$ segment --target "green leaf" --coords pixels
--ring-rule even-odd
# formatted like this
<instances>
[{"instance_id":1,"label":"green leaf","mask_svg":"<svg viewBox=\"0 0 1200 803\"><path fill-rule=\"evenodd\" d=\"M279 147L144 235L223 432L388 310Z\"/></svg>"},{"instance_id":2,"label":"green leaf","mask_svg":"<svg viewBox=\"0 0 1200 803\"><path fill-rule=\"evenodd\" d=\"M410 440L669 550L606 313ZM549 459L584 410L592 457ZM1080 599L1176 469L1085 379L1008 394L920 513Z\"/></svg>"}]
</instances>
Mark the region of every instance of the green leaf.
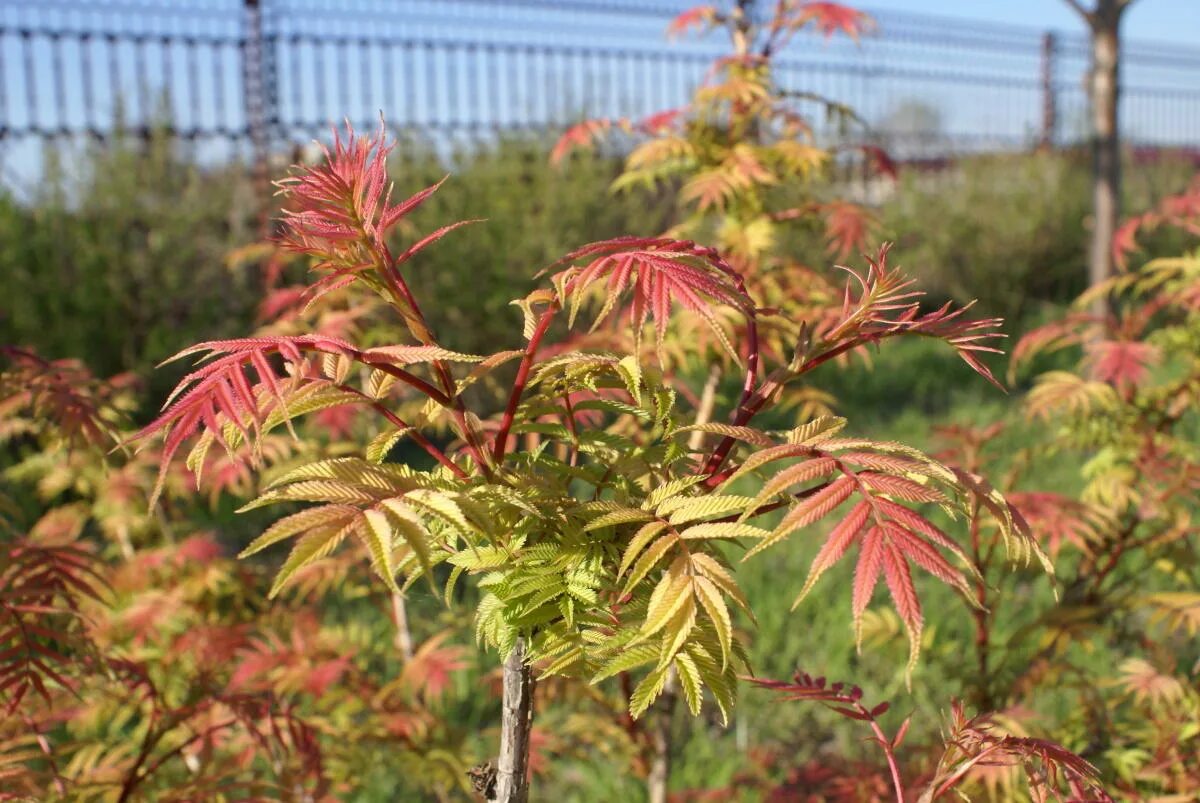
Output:
<instances>
[{"instance_id":1,"label":"green leaf","mask_svg":"<svg viewBox=\"0 0 1200 803\"><path fill-rule=\"evenodd\" d=\"M705 477L701 475L693 475L675 479L654 488L647 496L642 506L645 509L649 510L657 508L663 502L704 481Z\"/></svg>"},{"instance_id":2,"label":"green leaf","mask_svg":"<svg viewBox=\"0 0 1200 803\"><path fill-rule=\"evenodd\" d=\"M663 667L654 670L638 684L630 698L630 705L629 710L632 717L637 720L661 694L668 674L668 667Z\"/></svg>"},{"instance_id":3,"label":"green leaf","mask_svg":"<svg viewBox=\"0 0 1200 803\"><path fill-rule=\"evenodd\" d=\"M631 592L673 546L679 543L679 539L673 535L660 538L649 547L635 564L622 593L626 594Z\"/></svg>"},{"instance_id":4,"label":"green leaf","mask_svg":"<svg viewBox=\"0 0 1200 803\"><path fill-rule=\"evenodd\" d=\"M643 642L643 643L623 648L592 677L590 683L595 684L616 675L650 663L656 662L659 656L660 648L658 644L651 642Z\"/></svg>"},{"instance_id":5,"label":"green leaf","mask_svg":"<svg viewBox=\"0 0 1200 803\"><path fill-rule=\"evenodd\" d=\"M694 577L694 588L696 596L712 623L717 634L721 650L723 669L728 663L733 631L730 614L718 587L708 577Z\"/></svg>"},{"instance_id":6,"label":"green leaf","mask_svg":"<svg viewBox=\"0 0 1200 803\"><path fill-rule=\"evenodd\" d=\"M687 574L687 558L681 554L675 560L656 586L650 597L647 609L646 618L641 629L642 636L650 636L667 625L675 614L681 610L692 597L692 577Z\"/></svg>"},{"instance_id":7,"label":"green leaf","mask_svg":"<svg viewBox=\"0 0 1200 803\"><path fill-rule=\"evenodd\" d=\"M628 391L637 404L642 404L642 370L640 364L634 355L630 355L622 358L617 365L617 369L623 380Z\"/></svg>"},{"instance_id":8,"label":"green leaf","mask_svg":"<svg viewBox=\"0 0 1200 803\"><path fill-rule=\"evenodd\" d=\"M640 528L630 541L624 553L617 576L622 577L630 565L646 546L652 540L668 526L665 521L657 520L651 522Z\"/></svg>"},{"instance_id":9,"label":"green leaf","mask_svg":"<svg viewBox=\"0 0 1200 803\"><path fill-rule=\"evenodd\" d=\"M770 535L770 531L743 523L725 522L705 523L689 527L680 532L679 536L685 540L727 538L764 538Z\"/></svg>"},{"instance_id":10,"label":"green leaf","mask_svg":"<svg viewBox=\"0 0 1200 803\"><path fill-rule=\"evenodd\" d=\"M673 663L679 681L679 685L692 716L699 716L702 705L702 685L699 670L694 661L685 653L675 655Z\"/></svg>"},{"instance_id":11,"label":"green leaf","mask_svg":"<svg viewBox=\"0 0 1200 803\"><path fill-rule=\"evenodd\" d=\"M582 531L586 533L606 527L624 524L652 521L655 517L653 513L636 508L621 508L601 515L587 524Z\"/></svg>"},{"instance_id":12,"label":"green leaf","mask_svg":"<svg viewBox=\"0 0 1200 803\"><path fill-rule=\"evenodd\" d=\"M736 686L729 667L722 670L710 653L699 641L693 641L686 646L686 654L693 659L704 684L712 693L722 713L723 724L727 724L736 699Z\"/></svg>"},{"instance_id":13,"label":"green leaf","mask_svg":"<svg viewBox=\"0 0 1200 803\"><path fill-rule=\"evenodd\" d=\"M409 546L417 557L423 572L428 575L431 568L428 538L429 532L415 511L398 499L391 499L382 501L381 506L386 510L395 529Z\"/></svg>"},{"instance_id":14,"label":"green leaf","mask_svg":"<svg viewBox=\"0 0 1200 803\"><path fill-rule=\"evenodd\" d=\"M382 432L371 440L365 450L365 456L368 461L375 464L383 463L393 448L406 436L410 429L389 429Z\"/></svg>"},{"instance_id":15,"label":"green leaf","mask_svg":"<svg viewBox=\"0 0 1200 803\"><path fill-rule=\"evenodd\" d=\"M358 509L350 506L338 505L328 505L306 509L278 520L239 553L238 558L244 558L261 551L274 544L303 532L320 527L335 525L342 526L358 514Z\"/></svg>"},{"instance_id":16,"label":"green leaf","mask_svg":"<svg viewBox=\"0 0 1200 803\"><path fill-rule=\"evenodd\" d=\"M333 527L311 531L298 539L287 559L277 574L268 596L275 598L295 573L306 566L331 554L348 534L355 529L356 521L339 528Z\"/></svg>"},{"instance_id":17,"label":"green leaf","mask_svg":"<svg viewBox=\"0 0 1200 803\"><path fill-rule=\"evenodd\" d=\"M747 509L756 505L756 501L753 497L717 494L694 497L675 497L664 502L658 508L659 515L668 516L668 521L675 526L714 516L723 516L735 513L741 513Z\"/></svg>"},{"instance_id":18,"label":"green leaf","mask_svg":"<svg viewBox=\"0 0 1200 803\"><path fill-rule=\"evenodd\" d=\"M790 431L787 436L787 442L791 444L801 444L813 446L831 438L843 429L848 421L844 418L833 416L822 416L806 423Z\"/></svg>"},{"instance_id":19,"label":"green leaf","mask_svg":"<svg viewBox=\"0 0 1200 803\"><path fill-rule=\"evenodd\" d=\"M462 550L448 558L451 564L473 572L501 567L508 564L513 560L510 551L501 548L484 546L473 549Z\"/></svg>"},{"instance_id":20,"label":"green leaf","mask_svg":"<svg viewBox=\"0 0 1200 803\"><path fill-rule=\"evenodd\" d=\"M393 533L391 525L386 514L377 510L368 510L363 513L363 527L357 528L372 557L372 565L377 573L393 593L401 593L395 581L395 570L392 559Z\"/></svg>"},{"instance_id":21,"label":"green leaf","mask_svg":"<svg viewBox=\"0 0 1200 803\"><path fill-rule=\"evenodd\" d=\"M664 666L669 665L675 656L685 643L694 630L696 623L696 602L691 582L688 587L682 602L665 626L660 654L659 665Z\"/></svg>"},{"instance_id":22,"label":"green leaf","mask_svg":"<svg viewBox=\"0 0 1200 803\"><path fill-rule=\"evenodd\" d=\"M376 362L384 362L396 365L405 365L437 361L460 362L480 362L485 359L481 356L459 353L436 346L428 345L400 345L371 348L365 351L364 356L369 360Z\"/></svg>"},{"instance_id":23,"label":"green leaf","mask_svg":"<svg viewBox=\"0 0 1200 803\"><path fill-rule=\"evenodd\" d=\"M253 501L239 508L237 512L241 513L281 501L296 501L319 502L352 505L370 505L380 500L381 494L355 485L339 482L321 480L300 482L279 489L268 491Z\"/></svg>"}]
</instances>

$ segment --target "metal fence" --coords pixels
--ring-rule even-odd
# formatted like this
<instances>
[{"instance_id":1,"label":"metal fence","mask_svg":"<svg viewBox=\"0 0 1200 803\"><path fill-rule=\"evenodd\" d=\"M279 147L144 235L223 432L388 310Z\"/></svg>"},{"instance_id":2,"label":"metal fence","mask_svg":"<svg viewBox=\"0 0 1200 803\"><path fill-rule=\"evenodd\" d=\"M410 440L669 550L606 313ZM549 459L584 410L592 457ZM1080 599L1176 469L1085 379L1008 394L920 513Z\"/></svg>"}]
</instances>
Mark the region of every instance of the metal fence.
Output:
<instances>
[{"instance_id":1,"label":"metal fence","mask_svg":"<svg viewBox=\"0 0 1200 803\"><path fill-rule=\"evenodd\" d=\"M0 0L0 143L110 136L119 129L138 133L160 127L175 136L204 143L214 158L250 152L260 156L286 143L309 140L345 117L360 127L373 125L382 111L391 126L446 135L560 127L582 117L640 115L683 104L725 43L719 37L668 42L663 34L667 21L693 0L92 0ZM857 110L882 142L911 157L1078 142L1086 135L1087 40L1081 35L880 12L875 33L861 40L798 38L777 61L783 85L836 98ZM1130 42L1124 50L1123 122L1128 140L1151 146L1192 146L1200 129L1200 53Z\"/></svg>"}]
</instances>

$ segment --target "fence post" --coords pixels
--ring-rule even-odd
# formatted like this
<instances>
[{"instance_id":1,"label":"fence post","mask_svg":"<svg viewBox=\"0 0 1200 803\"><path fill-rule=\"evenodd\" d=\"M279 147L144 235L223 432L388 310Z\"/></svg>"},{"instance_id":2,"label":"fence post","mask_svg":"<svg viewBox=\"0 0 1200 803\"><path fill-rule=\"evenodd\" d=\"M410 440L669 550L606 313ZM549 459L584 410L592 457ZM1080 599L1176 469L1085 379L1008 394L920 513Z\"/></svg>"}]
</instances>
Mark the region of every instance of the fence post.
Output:
<instances>
[{"instance_id":1,"label":"fence post","mask_svg":"<svg viewBox=\"0 0 1200 803\"><path fill-rule=\"evenodd\" d=\"M1043 102L1042 115L1042 127L1039 148L1043 150L1053 150L1057 139L1058 116L1056 88L1058 37L1053 31L1047 31L1043 34L1041 56L1041 86Z\"/></svg>"},{"instance_id":2,"label":"fence post","mask_svg":"<svg viewBox=\"0 0 1200 803\"><path fill-rule=\"evenodd\" d=\"M274 74L269 68L271 61L264 30L262 0L244 0L244 35L242 53L244 104L248 132L252 149L252 175L258 208L260 227L262 236L270 235L270 208L271 189L270 178L271 134L273 119Z\"/></svg>"}]
</instances>

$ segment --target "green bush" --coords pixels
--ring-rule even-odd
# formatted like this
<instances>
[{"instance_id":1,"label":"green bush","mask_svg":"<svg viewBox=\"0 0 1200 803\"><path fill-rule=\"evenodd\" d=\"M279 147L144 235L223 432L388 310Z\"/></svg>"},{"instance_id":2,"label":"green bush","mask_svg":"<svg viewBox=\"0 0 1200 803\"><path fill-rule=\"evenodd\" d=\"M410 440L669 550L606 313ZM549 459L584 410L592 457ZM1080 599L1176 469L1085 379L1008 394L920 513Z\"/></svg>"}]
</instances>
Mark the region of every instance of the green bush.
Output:
<instances>
[{"instance_id":1,"label":"green bush","mask_svg":"<svg viewBox=\"0 0 1200 803\"><path fill-rule=\"evenodd\" d=\"M904 170L894 194L879 209L884 236L898 239L892 256L932 294L964 303L978 297L982 311L1016 321L1035 311L1042 302L1065 303L1085 289L1091 205L1090 158L1083 152L1004 155L966 158L944 172L932 173ZM1147 209L1158 199L1181 189L1192 172L1173 160L1165 159L1156 163L1126 166L1124 190L1126 209ZM1173 254L1172 243L1151 243L1151 250Z\"/></svg>"},{"instance_id":2,"label":"green bush","mask_svg":"<svg viewBox=\"0 0 1200 803\"><path fill-rule=\"evenodd\" d=\"M162 135L145 142L128 137L75 154L49 148L40 184L28 200L0 191L0 271L11 303L0 306L0 342L30 345L49 357L77 356L101 376L129 370L148 376L150 367L194 341L250 329L260 291L255 274L224 268L229 251L258 239L254 191L242 168L202 169L188 152ZM456 177L428 202L417 225L436 219L484 219L445 238L434 256L413 261L414 285L421 294L471 297L471 319L451 316L433 322L458 349L484 351L510 338L520 313L507 305L512 286L533 286L533 276L551 260L581 244L626 233L653 234L668 226L674 205L669 199L648 210L645 196L614 196L606 189L621 167L617 160L600 156L582 156L567 170L554 169L547 162L548 144L542 137L510 135L495 142L466 144L448 153L418 140L403 141L397 151L396 192L415 191L453 172ZM149 398L161 397L176 375L157 376ZM517 232L539 232L535 239Z\"/></svg>"},{"instance_id":3,"label":"green bush","mask_svg":"<svg viewBox=\"0 0 1200 803\"><path fill-rule=\"evenodd\" d=\"M79 155L49 148L39 185L28 203L20 203L10 194L0 195L0 268L9 300L0 316L0 341L30 345L49 357L80 357L102 376L128 370L145 372L201 332L216 335L235 330L253 309L254 295L222 265L230 247L254 239L253 196L230 169L204 170L176 143L157 135L144 142L122 136L105 148L91 147ZM78 174L69 175L66 164L79 165Z\"/></svg>"},{"instance_id":4,"label":"green bush","mask_svg":"<svg viewBox=\"0 0 1200 803\"><path fill-rule=\"evenodd\" d=\"M202 168L188 150L160 135L146 141L125 137L74 155L51 149L39 186L27 200L0 190L0 270L10 302L0 306L0 342L28 344L47 356L79 355L101 376L131 369L146 376L151 366L195 340L250 328L259 289L256 276L223 268L227 253L258 238L254 191L242 168ZM548 165L548 139L536 134L510 134L490 142L468 141L450 149L417 139L402 140L394 157L397 192L409 192L455 174L418 214L417 228L435 220L485 218L448 236L436 250L411 262L415 290L431 297L469 293L474 302L471 320L461 319L454 304L434 325L448 342L465 351L487 351L511 339L517 311L508 306L508 288L533 285L533 275L550 260L580 244L623 234L656 234L674 222L679 208L671 194L611 193L607 188L621 167L612 155L579 153L564 170ZM900 236L892 257L938 299L985 299L983 312L1006 316L1012 333L1048 302L1062 304L1083 288L1091 184L1086 153L967 158L952 169L934 175L905 170L893 195L878 207L881 237ZM1168 160L1126 170L1126 207L1143 208L1177 188L1190 172ZM886 397L913 391L928 410L942 376L933 365L897 378L875 373L868 380ZM792 228L788 250L815 265L828 258L818 226ZM1179 247L1165 234L1147 238L1150 253L1174 253ZM149 397L159 397L176 374L156 375Z\"/></svg>"}]
</instances>

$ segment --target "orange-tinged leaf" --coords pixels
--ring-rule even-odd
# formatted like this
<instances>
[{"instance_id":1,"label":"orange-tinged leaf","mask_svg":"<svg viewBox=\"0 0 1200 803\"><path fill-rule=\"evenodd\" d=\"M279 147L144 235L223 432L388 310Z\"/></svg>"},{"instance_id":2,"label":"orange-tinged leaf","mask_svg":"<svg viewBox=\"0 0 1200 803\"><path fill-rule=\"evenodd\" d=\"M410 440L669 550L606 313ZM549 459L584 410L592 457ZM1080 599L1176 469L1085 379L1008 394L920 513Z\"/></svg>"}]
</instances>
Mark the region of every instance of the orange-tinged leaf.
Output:
<instances>
[{"instance_id":1,"label":"orange-tinged leaf","mask_svg":"<svg viewBox=\"0 0 1200 803\"><path fill-rule=\"evenodd\" d=\"M727 336L710 308L713 304L732 307L752 317L756 306L746 293L739 276L715 250L687 241L668 238L645 238L627 237L594 243L570 253L552 266L571 265L554 276L554 285L561 289L563 304L568 307L569 321L573 323L587 294L601 281L604 285L604 304L592 327L598 326L615 308L618 299L627 291L633 291L629 312L635 337L639 339L647 321L654 320L657 349L661 357L668 322L673 305L677 304L692 312L699 314L729 348ZM586 259L591 260L583 265L572 264Z\"/></svg>"},{"instance_id":2,"label":"orange-tinged leaf","mask_svg":"<svg viewBox=\"0 0 1200 803\"><path fill-rule=\"evenodd\" d=\"M674 561L655 588L651 595L647 609L646 619L641 629L641 635L646 636L652 635L664 627L686 602L692 600L692 578L687 572L688 563L686 556L680 555Z\"/></svg>"},{"instance_id":3,"label":"orange-tinged leaf","mask_svg":"<svg viewBox=\"0 0 1200 803\"><path fill-rule=\"evenodd\" d=\"M898 613L907 627L910 645L910 653L906 673L910 678L920 653L923 618L920 603L918 599L909 568L902 552L893 544L889 544L883 548L883 571L888 588Z\"/></svg>"},{"instance_id":4,"label":"orange-tinged leaf","mask_svg":"<svg viewBox=\"0 0 1200 803\"><path fill-rule=\"evenodd\" d=\"M1161 351L1152 344L1141 341L1127 340L1103 340L1089 343L1087 347L1087 364L1094 379L1121 388L1137 385L1145 379L1151 367L1157 364L1161 358Z\"/></svg>"},{"instance_id":5,"label":"orange-tinged leaf","mask_svg":"<svg viewBox=\"0 0 1200 803\"><path fill-rule=\"evenodd\" d=\"M617 577L621 577L646 546L667 527L667 523L660 520L650 522L641 527L638 531L630 540L623 555Z\"/></svg>"},{"instance_id":6,"label":"orange-tinged leaf","mask_svg":"<svg viewBox=\"0 0 1200 803\"><path fill-rule=\"evenodd\" d=\"M697 597L716 630L722 653L722 669L727 665L732 641L732 621L727 607L718 587L707 577L694 577L694 590Z\"/></svg>"},{"instance_id":7,"label":"orange-tinged leaf","mask_svg":"<svg viewBox=\"0 0 1200 803\"><path fill-rule=\"evenodd\" d=\"M788 467L764 483L763 487L758 496L759 503L765 501L796 484L813 480L826 475L836 467L836 461L830 457L817 457Z\"/></svg>"},{"instance_id":8,"label":"orange-tinged leaf","mask_svg":"<svg viewBox=\"0 0 1200 803\"><path fill-rule=\"evenodd\" d=\"M864 471L857 475L860 481L872 490L910 502L923 503L945 503L949 500L942 492L935 487L924 485L904 477L888 474L883 474L871 471Z\"/></svg>"},{"instance_id":9,"label":"orange-tinged leaf","mask_svg":"<svg viewBox=\"0 0 1200 803\"><path fill-rule=\"evenodd\" d=\"M864 526L871 511L870 504L864 500L858 503L832 530L813 561L803 588L793 603L793 609L799 605L822 575L833 565L843 557Z\"/></svg>"},{"instance_id":10,"label":"orange-tinged leaf","mask_svg":"<svg viewBox=\"0 0 1200 803\"><path fill-rule=\"evenodd\" d=\"M718 17L718 11L716 7L711 5L700 5L686 10L675 17L669 24L667 28L668 36L685 34L691 28L703 29L713 25Z\"/></svg>"},{"instance_id":11,"label":"orange-tinged leaf","mask_svg":"<svg viewBox=\"0 0 1200 803\"><path fill-rule=\"evenodd\" d=\"M871 18L863 12L851 7L837 3L814 0L809 0L799 5L799 11L793 23L797 27L812 24L824 36L828 38L840 32L855 40L872 25Z\"/></svg>"},{"instance_id":12,"label":"orange-tinged leaf","mask_svg":"<svg viewBox=\"0 0 1200 803\"><path fill-rule=\"evenodd\" d=\"M912 561L941 581L957 589L973 604L977 604L972 594L965 575L953 566L935 549L924 540L906 529L889 522L884 525L893 544Z\"/></svg>"},{"instance_id":13,"label":"orange-tinged leaf","mask_svg":"<svg viewBox=\"0 0 1200 803\"><path fill-rule=\"evenodd\" d=\"M678 537L672 533L660 538L647 548L634 565L622 593L628 595L657 564L670 549L679 543Z\"/></svg>"},{"instance_id":14,"label":"orange-tinged leaf","mask_svg":"<svg viewBox=\"0 0 1200 803\"><path fill-rule=\"evenodd\" d=\"M768 548L786 537L796 530L809 525L825 517L850 497L856 487L852 477L841 476L816 493L801 501L792 508L768 538L762 540L744 556L743 561Z\"/></svg>"},{"instance_id":15,"label":"orange-tinged leaf","mask_svg":"<svg viewBox=\"0 0 1200 803\"><path fill-rule=\"evenodd\" d=\"M880 527L869 527L862 538L862 543L853 581L852 600L852 611L856 643L861 650L861 624L862 616L870 602L875 587L882 571L886 547L884 535Z\"/></svg>"}]
</instances>

